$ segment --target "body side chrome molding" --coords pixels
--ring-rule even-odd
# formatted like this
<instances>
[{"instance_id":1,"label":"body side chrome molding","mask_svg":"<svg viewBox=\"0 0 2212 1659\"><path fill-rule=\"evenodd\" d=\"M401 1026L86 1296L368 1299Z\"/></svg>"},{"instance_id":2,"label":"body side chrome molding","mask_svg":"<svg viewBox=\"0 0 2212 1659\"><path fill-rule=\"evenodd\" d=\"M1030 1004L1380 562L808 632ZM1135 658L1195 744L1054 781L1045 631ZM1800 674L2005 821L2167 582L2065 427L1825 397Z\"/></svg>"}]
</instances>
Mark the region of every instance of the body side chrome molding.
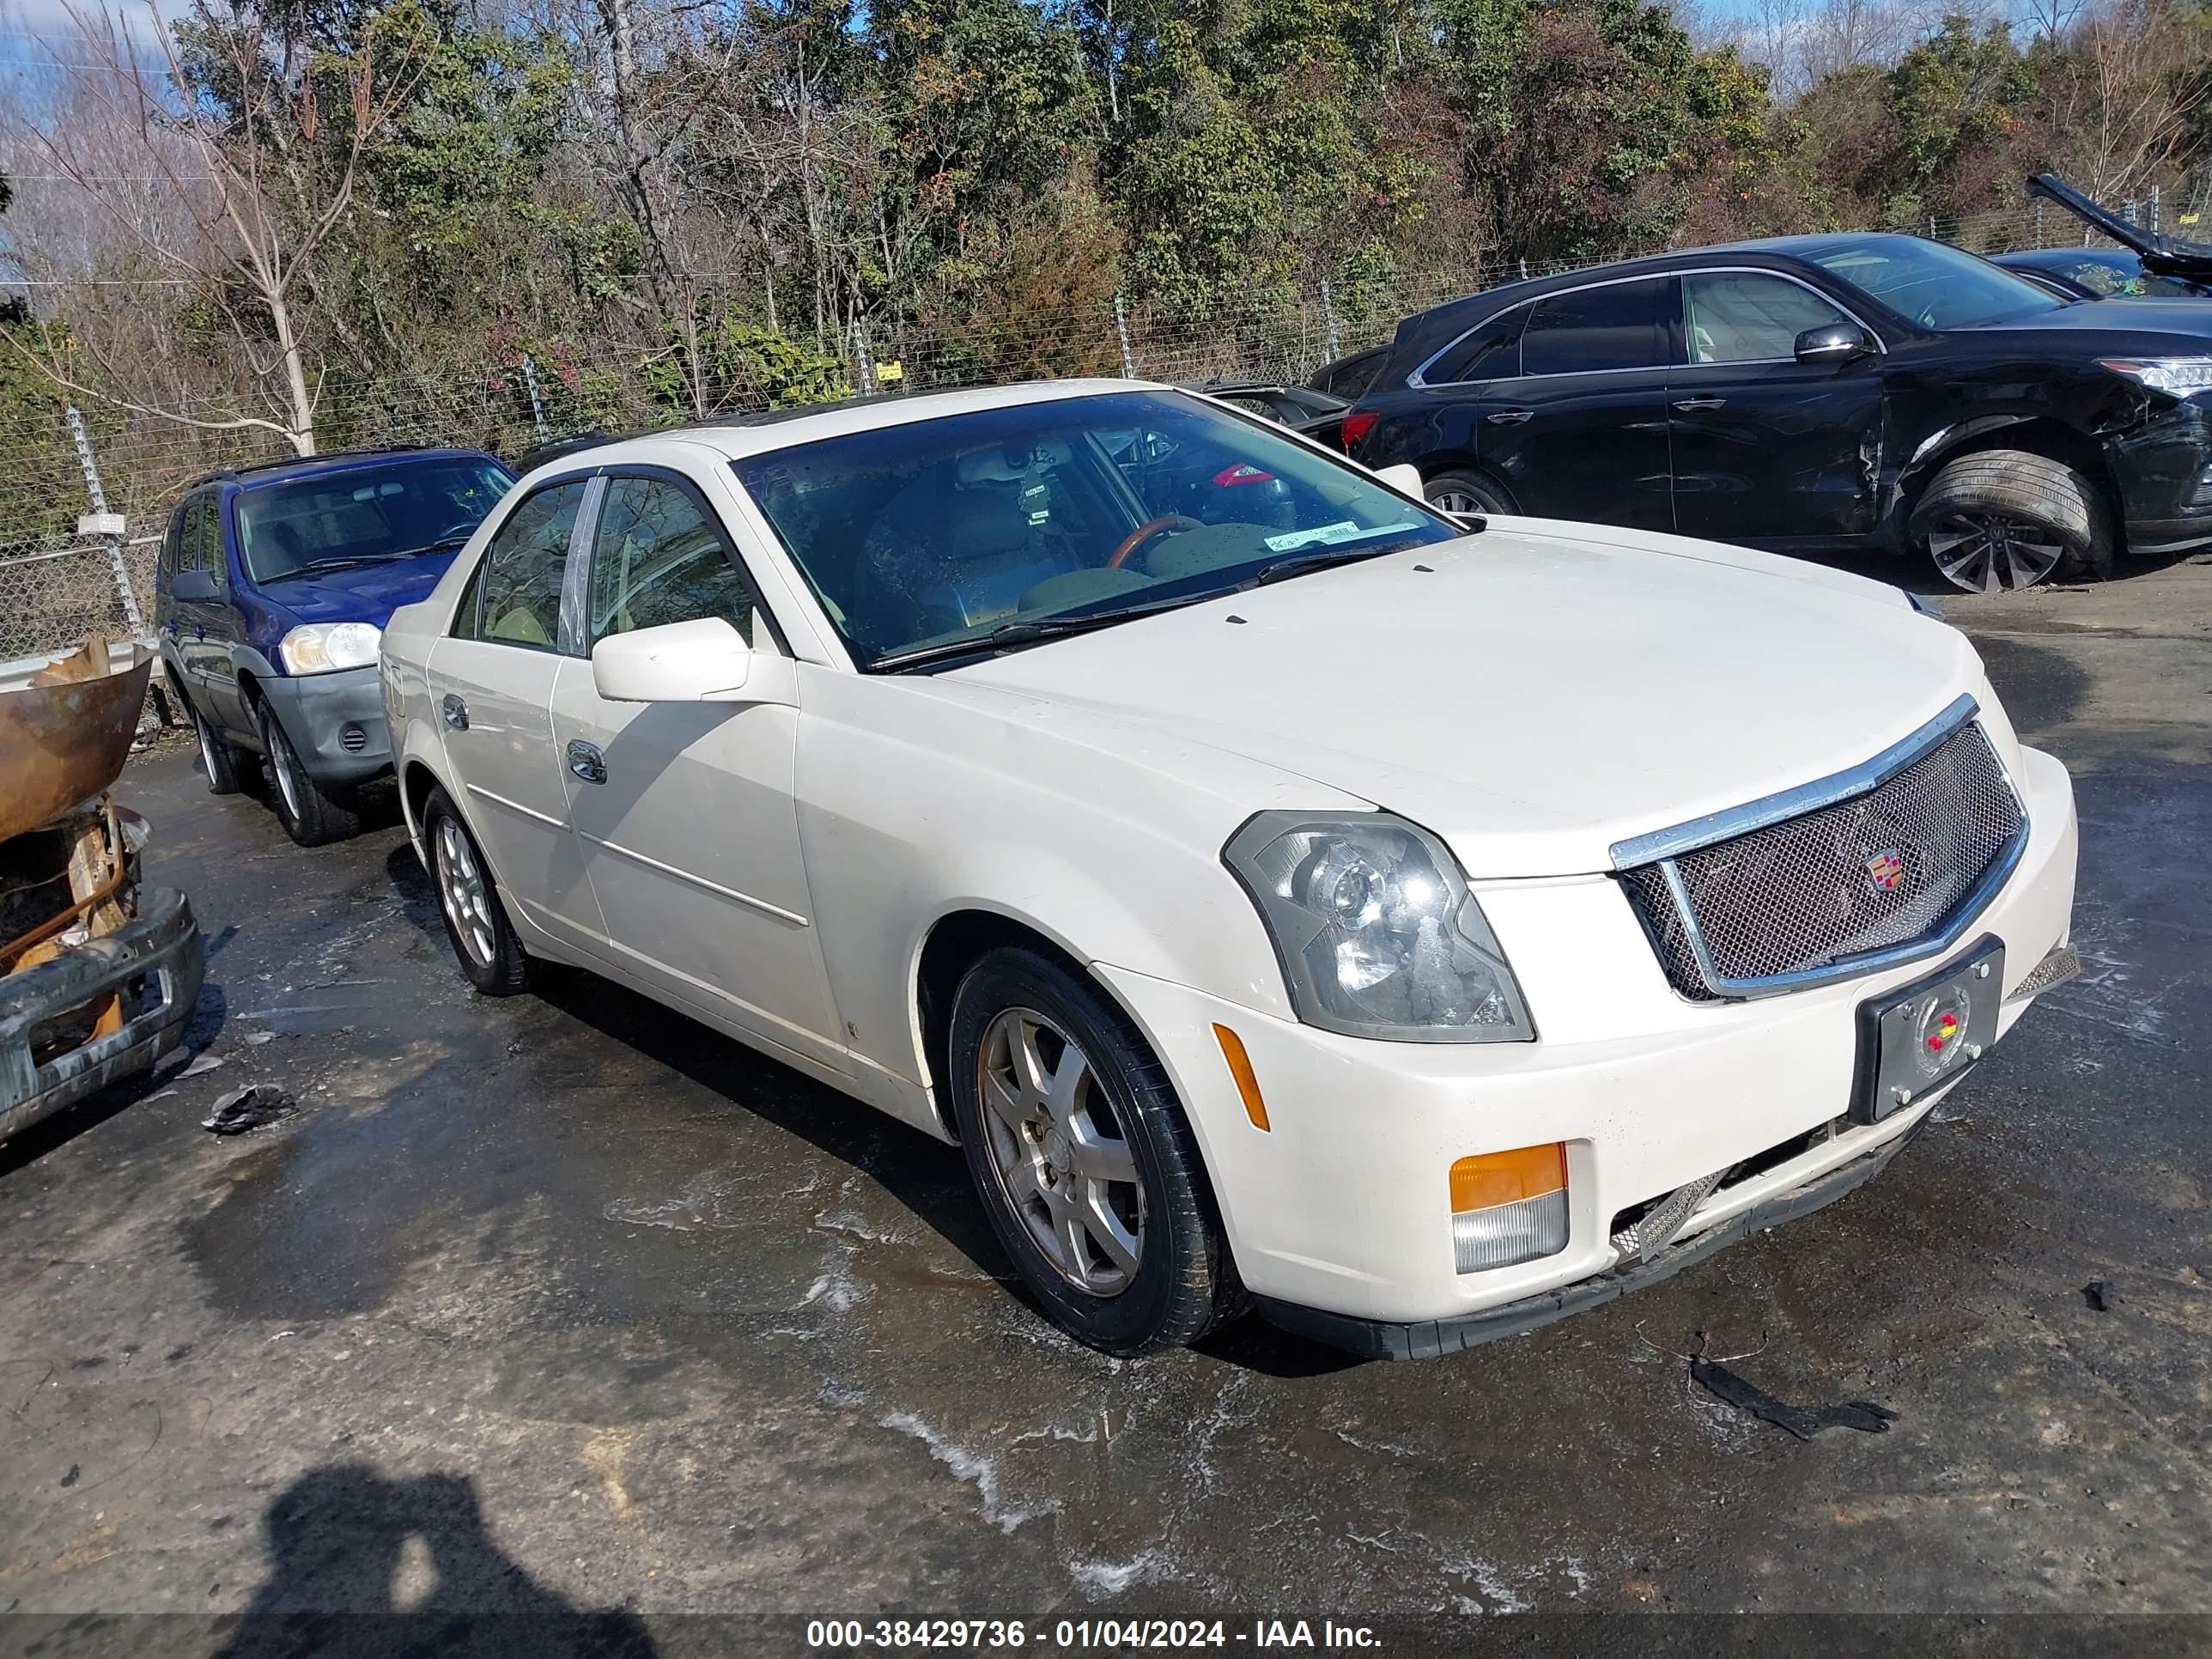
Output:
<instances>
[{"instance_id":1,"label":"body side chrome molding","mask_svg":"<svg viewBox=\"0 0 2212 1659\"><path fill-rule=\"evenodd\" d=\"M580 839L596 847L795 927L805 927L811 925L806 917L650 857L611 841L578 830Z\"/></svg>"},{"instance_id":2,"label":"body side chrome molding","mask_svg":"<svg viewBox=\"0 0 2212 1659\"><path fill-rule=\"evenodd\" d=\"M471 782L465 786L468 793L491 804L521 815L540 823L565 831L569 827L565 821L523 805Z\"/></svg>"}]
</instances>

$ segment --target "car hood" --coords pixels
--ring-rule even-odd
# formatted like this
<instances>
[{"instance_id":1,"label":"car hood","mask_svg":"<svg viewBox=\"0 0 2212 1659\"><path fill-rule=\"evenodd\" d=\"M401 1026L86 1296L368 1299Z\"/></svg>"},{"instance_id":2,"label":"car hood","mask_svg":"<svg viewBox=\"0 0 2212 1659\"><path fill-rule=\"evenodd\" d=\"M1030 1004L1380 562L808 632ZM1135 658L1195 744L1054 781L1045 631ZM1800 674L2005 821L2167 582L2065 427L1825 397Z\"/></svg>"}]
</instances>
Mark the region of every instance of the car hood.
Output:
<instances>
[{"instance_id":1,"label":"car hood","mask_svg":"<svg viewBox=\"0 0 2212 1659\"><path fill-rule=\"evenodd\" d=\"M427 599L453 560L453 552L440 552L388 562L342 568L261 584L258 591L269 601L281 606L300 623L367 622L382 627L397 607Z\"/></svg>"},{"instance_id":2,"label":"car hood","mask_svg":"<svg viewBox=\"0 0 2212 1659\"><path fill-rule=\"evenodd\" d=\"M2200 299L2125 295L2125 305L2116 307L2101 301L2084 301L1983 325L1974 332L2045 333L2076 339L2082 334L2105 335L2107 348L2117 352L2173 350L2201 354L2212 349L2212 311Z\"/></svg>"},{"instance_id":3,"label":"car hood","mask_svg":"<svg viewBox=\"0 0 2212 1659\"><path fill-rule=\"evenodd\" d=\"M1712 544L1586 526L1500 518L1474 538L1309 575L955 670L943 679L1087 708L1254 758L1408 817L1446 838L1475 878L1572 874L1609 869L1611 844L1831 775L1866 760L1921 726L1964 692L1990 700L1980 662L1961 634L1915 613L1893 587L1821 568Z\"/></svg>"}]
</instances>

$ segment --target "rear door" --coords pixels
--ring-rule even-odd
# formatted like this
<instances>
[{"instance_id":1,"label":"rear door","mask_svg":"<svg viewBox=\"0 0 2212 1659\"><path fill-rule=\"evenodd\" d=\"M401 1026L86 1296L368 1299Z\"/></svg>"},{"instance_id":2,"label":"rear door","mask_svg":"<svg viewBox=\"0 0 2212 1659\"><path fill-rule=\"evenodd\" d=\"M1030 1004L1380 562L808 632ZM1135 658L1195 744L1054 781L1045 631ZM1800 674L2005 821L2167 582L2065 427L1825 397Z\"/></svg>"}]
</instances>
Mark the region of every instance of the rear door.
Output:
<instances>
[{"instance_id":1,"label":"rear door","mask_svg":"<svg viewBox=\"0 0 2212 1659\"><path fill-rule=\"evenodd\" d=\"M612 947L626 967L670 995L768 1042L842 1069L843 1062L799 845L793 787L798 714L795 676L720 516L696 484L676 471L643 468L611 472L588 549L576 653L560 663L551 710L570 813ZM743 702L642 703L600 698L588 658L591 647L611 635L710 617L728 620L756 650Z\"/></svg>"},{"instance_id":2,"label":"rear door","mask_svg":"<svg viewBox=\"0 0 2212 1659\"><path fill-rule=\"evenodd\" d=\"M216 724L239 732L246 729L235 693L235 672L229 655L229 581L219 521L219 495L214 489L198 490L185 499L178 523L177 573L205 572L215 580L216 597L211 599L172 601L175 646L195 704Z\"/></svg>"},{"instance_id":3,"label":"rear door","mask_svg":"<svg viewBox=\"0 0 2212 1659\"><path fill-rule=\"evenodd\" d=\"M1504 481L1526 514L1665 531L1674 527L1667 402L1668 322L1673 301L1673 277L1664 276L1610 282L1544 296L1532 302L1520 335L1517 375L1493 380L1481 391L1474 429L1475 451L1487 471Z\"/></svg>"},{"instance_id":4,"label":"rear door","mask_svg":"<svg viewBox=\"0 0 2212 1659\"><path fill-rule=\"evenodd\" d=\"M528 921L589 951L603 947L605 930L568 817L568 805L549 713L558 670L562 585L571 544L600 488L596 480L579 478L544 484L514 506L488 545L457 609L449 633L432 647L425 674L444 740L449 782L505 894Z\"/></svg>"},{"instance_id":5,"label":"rear door","mask_svg":"<svg viewBox=\"0 0 2212 1659\"><path fill-rule=\"evenodd\" d=\"M1675 519L1680 533L1728 541L1833 541L1869 533L1875 527L1883 407L1880 354L1843 364L1797 362L1795 339L1806 329L1858 321L1808 284L1773 271L1737 269L1687 272L1682 277L1680 364L1668 376Z\"/></svg>"}]
</instances>

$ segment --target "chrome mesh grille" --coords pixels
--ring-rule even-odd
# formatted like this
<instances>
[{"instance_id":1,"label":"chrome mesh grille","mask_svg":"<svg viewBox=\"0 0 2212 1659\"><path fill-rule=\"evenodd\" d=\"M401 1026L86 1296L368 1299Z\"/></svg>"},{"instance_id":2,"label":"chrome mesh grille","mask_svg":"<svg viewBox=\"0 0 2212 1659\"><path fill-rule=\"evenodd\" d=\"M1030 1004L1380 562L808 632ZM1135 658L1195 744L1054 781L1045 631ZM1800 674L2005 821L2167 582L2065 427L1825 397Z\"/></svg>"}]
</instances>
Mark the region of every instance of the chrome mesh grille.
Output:
<instances>
[{"instance_id":1,"label":"chrome mesh grille","mask_svg":"<svg viewBox=\"0 0 2212 1659\"><path fill-rule=\"evenodd\" d=\"M1692 915L1723 981L1748 981L1810 971L1844 957L1902 946L1939 930L2025 824L2022 808L1985 733L1970 722L1917 761L1864 793L1674 857ZM1729 993L1707 981L1666 880L1663 860L1620 872L1674 988L1686 996L1707 1000ZM1871 866L1887 856L1901 866L1892 887L1880 886Z\"/></svg>"}]
</instances>

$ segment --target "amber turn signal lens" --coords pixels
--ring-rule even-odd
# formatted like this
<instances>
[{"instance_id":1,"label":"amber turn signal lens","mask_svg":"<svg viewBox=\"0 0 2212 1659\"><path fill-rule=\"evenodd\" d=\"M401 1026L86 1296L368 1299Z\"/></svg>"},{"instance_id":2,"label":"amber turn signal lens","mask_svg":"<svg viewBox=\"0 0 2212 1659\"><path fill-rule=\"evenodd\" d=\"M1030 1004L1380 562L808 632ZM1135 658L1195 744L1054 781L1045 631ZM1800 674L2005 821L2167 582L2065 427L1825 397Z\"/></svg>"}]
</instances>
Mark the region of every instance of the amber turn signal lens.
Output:
<instances>
[{"instance_id":1,"label":"amber turn signal lens","mask_svg":"<svg viewBox=\"0 0 2212 1659\"><path fill-rule=\"evenodd\" d=\"M1238 1036L1229 1028L1216 1023L1212 1027L1231 1076L1237 1085L1249 1118L1255 1128L1264 1132L1271 1131L1268 1115L1247 1052Z\"/></svg>"},{"instance_id":2,"label":"amber turn signal lens","mask_svg":"<svg viewBox=\"0 0 2212 1659\"><path fill-rule=\"evenodd\" d=\"M1462 1273L1496 1270L1557 1254L1567 1247L1570 1227L1565 1144L1554 1143L1462 1158L1451 1166L1452 1228L1455 1267Z\"/></svg>"},{"instance_id":3,"label":"amber turn signal lens","mask_svg":"<svg viewBox=\"0 0 2212 1659\"><path fill-rule=\"evenodd\" d=\"M1451 1210L1462 1213L1563 1190L1567 1183L1565 1144L1553 1143L1461 1158L1450 1169Z\"/></svg>"}]
</instances>

